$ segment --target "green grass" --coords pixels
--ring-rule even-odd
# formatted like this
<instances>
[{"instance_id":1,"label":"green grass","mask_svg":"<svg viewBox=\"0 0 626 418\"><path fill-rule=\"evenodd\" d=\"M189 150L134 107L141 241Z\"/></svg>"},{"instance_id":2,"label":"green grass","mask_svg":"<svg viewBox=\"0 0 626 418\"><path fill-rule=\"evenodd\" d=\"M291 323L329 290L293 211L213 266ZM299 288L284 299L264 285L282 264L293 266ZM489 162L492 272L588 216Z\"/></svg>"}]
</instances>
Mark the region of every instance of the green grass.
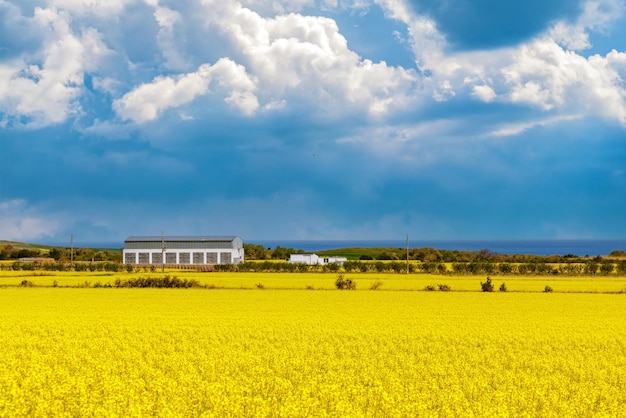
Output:
<instances>
[{"instance_id":1,"label":"green grass","mask_svg":"<svg viewBox=\"0 0 626 418\"><path fill-rule=\"evenodd\" d=\"M39 250L44 252L48 252L53 248L63 248L61 247L49 246L38 244L34 244L4 240L0 240L0 247L10 246L14 248L19 250L23 249L32 250Z\"/></svg>"}]
</instances>

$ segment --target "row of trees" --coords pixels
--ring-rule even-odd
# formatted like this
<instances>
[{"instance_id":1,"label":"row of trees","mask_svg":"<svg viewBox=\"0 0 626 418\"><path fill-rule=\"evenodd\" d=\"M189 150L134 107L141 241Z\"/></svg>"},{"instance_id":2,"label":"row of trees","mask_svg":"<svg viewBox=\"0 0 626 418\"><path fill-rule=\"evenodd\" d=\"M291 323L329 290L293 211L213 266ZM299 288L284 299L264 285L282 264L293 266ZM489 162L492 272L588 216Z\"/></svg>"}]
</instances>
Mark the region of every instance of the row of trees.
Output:
<instances>
[{"instance_id":1,"label":"row of trees","mask_svg":"<svg viewBox=\"0 0 626 418\"><path fill-rule=\"evenodd\" d=\"M18 260L24 258L50 258L56 261L68 262L71 261L90 261L94 262L111 261L117 262L121 261L121 250L106 249L74 248L76 249L54 247L49 249L23 248L16 248L10 245L0 247L0 260Z\"/></svg>"},{"instance_id":2,"label":"row of trees","mask_svg":"<svg viewBox=\"0 0 626 418\"><path fill-rule=\"evenodd\" d=\"M246 260L285 260L289 258L290 254L301 254L305 253L304 250L285 247L277 246L273 249L267 248L260 244L248 244L244 243L244 252Z\"/></svg>"},{"instance_id":3,"label":"row of trees","mask_svg":"<svg viewBox=\"0 0 626 418\"><path fill-rule=\"evenodd\" d=\"M39 271L96 271L119 272L128 271L126 272L131 272L135 271L135 266L129 264L125 265L119 262L76 262L74 263L58 261L60 262L24 262L16 261L12 263L6 263L0 264L0 270L16 270Z\"/></svg>"},{"instance_id":4,"label":"row of trees","mask_svg":"<svg viewBox=\"0 0 626 418\"><path fill-rule=\"evenodd\" d=\"M626 277L626 260L622 260L616 263L605 261L599 263L592 260L586 262L558 264L538 263L493 263L489 262L455 263L449 264L432 262L420 263L413 262L408 264L409 273L425 273L445 275L482 275L486 274L511 275L564 275L568 276L587 275L602 275L607 276L613 274ZM263 262L248 262L240 264L231 264L217 265L213 268L217 271L250 272L321 272L372 273L407 273L407 262L397 261L386 262L380 261L347 261L342 266L337 263L309 266L303 263L291 263L267 261Z\"/></svg>"},{"instance_id":5,"label":"row of trees","mask_svg":"<svg viewBox=\"0 0 626 418\"><path fill-rule=\"evenodd\" d=\"M41 251L37 249L23 249L25 248L19 249L15 248L10 245L0 247L0 260L13 260L21 258L32 257L41 257Z\"/></svg>"},{"instance_id":6,"label":"row of trees","mask_svg":"<svg viewBox=\"0 0 626 418\"><path fill-rule=\"evenodd\" d=\"M550 255L546 256L522 254L502 254L494 252L488 249L483 249L479 251L453 250L440 250L430 247L410 249L408 255L409 260L415 260L425 262L456 263L475 263L480 262L503 263L578 263L582 260L587 260L591 258L587 256L581 257L573 254L559 255ZM361 260L406 260L407 256L406 249L397 248L399 249L386 249L374 255L365 255L361 256ZM606 257L596 256L592 258L597 262L608 259L618 260L626 257L626 252L617 249Z\"/></svg>"},{"instance_id":7,"label":"row of trees","mask_svg":"<svg viewBox=\"0 0 626 418\"><path fill-rule=\"evenodd\" d=\"M487 249L483 249L479 251L453 250L441 250L430 247L408 249L408 259L414 261L444 263L477 263L481 262L502 263L577 263L588 260L592 257L580 257L573 254L544 256L521 254L500 254ZM245 260L287 260L290 254L304 253L304 250L277 246L273 249L257 244L244 244ZM383 249L362 249L367 253L360 255L360 261L378 260L391 261L402 261L407 259L407 250L400 248L385 248ZM597 262L607 259L618 260L626 257L626 251L614 251L607 257L594 256L593 260ZM319 251L318 255L343 255L341 250Z\"/></svg>"},{"instance_id":8,"label":"row of trees","mask_svg":"<svg viewBox=\"0 0 626 418\"><path fill-rule=\"evenodd\" d=\"M605 260L598 262L592 260L576 263L494 263L486 261L466 263L443 263L431 262L419 263L413 262L408 264L404 261L348 261L341 265L337 263L310 266L303 263L292 263L272 261L248 262L240 264L221 264L210 267L215 271L250 272L323 272L372 273L406 273L408 268L409 273L425 273L445 275L449 274L460 275L563 275L567 276L588 275L613 275L626 276L626 259L615 262ZM0 264L0 269L10 270L51 271L87 271L132 272L140 269L154 271L159 267L155 265L138 267L130 264L125 265L119 262L77 262L73 263L63 262L16 262Z\"/></svg>"}]
</instances>

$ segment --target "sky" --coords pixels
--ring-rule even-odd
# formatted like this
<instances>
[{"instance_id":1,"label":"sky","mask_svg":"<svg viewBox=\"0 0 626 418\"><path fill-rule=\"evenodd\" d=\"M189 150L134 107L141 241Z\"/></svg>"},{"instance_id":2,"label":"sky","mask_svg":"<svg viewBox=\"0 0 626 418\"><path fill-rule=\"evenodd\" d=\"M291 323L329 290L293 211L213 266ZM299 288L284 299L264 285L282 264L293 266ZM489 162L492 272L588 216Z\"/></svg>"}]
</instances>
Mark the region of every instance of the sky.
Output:
<instances>
[{"instance_id":1,"label":"sky","mask_svg":"<svg viewBox=\"0 0 626 418\"><path fill-rule=\"evenodd\" d=\"M0 239L34 242L120 242L132 235L237 235L245 240L314 240L402 239L407 234L414 239L605 239L626 237L626 0L255 0L0 0Z\"/></svg>"}]
</instances>

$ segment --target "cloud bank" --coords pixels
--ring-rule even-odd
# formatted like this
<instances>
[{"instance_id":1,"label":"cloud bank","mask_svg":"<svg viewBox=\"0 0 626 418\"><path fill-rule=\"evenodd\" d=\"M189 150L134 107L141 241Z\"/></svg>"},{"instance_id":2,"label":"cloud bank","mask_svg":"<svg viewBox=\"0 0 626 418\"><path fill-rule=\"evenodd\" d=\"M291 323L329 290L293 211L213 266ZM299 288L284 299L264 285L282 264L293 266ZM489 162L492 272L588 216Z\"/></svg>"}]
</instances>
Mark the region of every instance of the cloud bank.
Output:
<instances>
[{"instance_id":1,"label":"cloud bank","mask_svg":"<svg viewBox=\"0 0 626 418\"><path fill-rule=\"evenodd\" d=\"M135 226L144 234L167 223L191 233L203 213L229 229L242 226L241 235L317 237L386 237L421 228L430 238L492 236L604 236L626 230L617 214L624 204L623 132L626 126L626 6L623 0L531 1L503 7L494 1L356 0L195 0L187 2L168 0L0 0L0 144L2 148L0 202L6 212L0 231L4 236L32 238L54 236L78 227L118 239ZM487 184L491 184L501 214L485 210L480 202ZM107 200L110 213L125 214L124 207L145 213L123 222L99 208ZM64 204L70 199L83 209L85 216L72 216ZM549 193L561 183L570 192L555 200ZM47 187L25 180L29 170L38 178L47 178ZM533 207L534 192L555 207ZM589 217L598 216L620 226L612 230L602 221L588 222ZM204 233L213 233L216 224L200 221ZM225 217L212 207L230 208L233 216ZM468 202L462 216L456 198ZM559 215L576 204L574 215ZM602 196L593 190L601 182ZM301 216L291 217L283 207Z\"/></svg>"}]
</instances>

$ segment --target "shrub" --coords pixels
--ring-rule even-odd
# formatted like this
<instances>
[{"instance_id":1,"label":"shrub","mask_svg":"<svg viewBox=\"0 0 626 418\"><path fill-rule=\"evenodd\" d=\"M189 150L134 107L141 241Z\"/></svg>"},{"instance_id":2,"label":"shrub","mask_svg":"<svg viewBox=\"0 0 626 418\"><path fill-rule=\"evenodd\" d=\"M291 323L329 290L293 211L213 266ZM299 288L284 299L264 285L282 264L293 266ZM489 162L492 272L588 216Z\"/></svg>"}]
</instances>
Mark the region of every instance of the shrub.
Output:
<instances>
[{"instance_id":1,"label":"shrub","mask_svg":"<svg viewBox=\"0 0 626 418\"><path fill-rule=\"evenodd\" d=\"M445 284L438 284L438 289L439 291L443 291L448 292L446 291L451 291L451 287L449 285Z\"/></svg>"},{"instance_id":2,"label":"shrub","mask_svg":"<svg viewBox=\"0 0 626 418\"><path fill-rule=\"evenodd\" d=\"M383 272L387 270L387 268L386 264L381 261L377 261L374 265L376 272Z\"/></svg>"},{"instance_id":3,"label":"shrub","mask_svg":"<svg viewBox=\"0 0 626 418\"><path fill-rule=\"evenodd\" d=\"M370 290L377 290L384 284L381 281L377 280L370 286Z\"/></svg>"},{"instance_id":4,"label":"shrub","mask_svg":"<svg viewBox=\"0 0 626 418\"><path fill-rule=\"evenodd\" d=\"M512 273L512 265L508 263L501 263L498 265L498 269L500 273L504 274L508 274Z\"/></svg>"},{"instance_id":5,"label":"shrub","mask_svg":"<svg viewBox=\"0 0 626 418\"><path fill-rule=\"evenodd\" d=\"M596 274L598 269L599 265L597 262L593 262L593 261L585 264L585 274L594 275Z\"/></svg>"},{"instance_id":6,"label":"shrub","mask_svg":"<svg viewBox=\"0 0 626 418\"><path fill-rule=\"evenodd\" d=\"M262 283L258 283L255 285L257 289L261 289L259 290L265 289L264 285Z\"/></svg>"},{"instance_id":7,"label":"shrub","mask_svg":"<svg viewBox=\"0 0 626 418\"><path fill-rule=\"evenodd\" d=\"M548 293L553 292L553 288L550 286L546 285L543 292Z\"/></svg>"},{"instance_id":8,"label":"shrub","mask_svg":"<svg viewBox=\"0 0 626 418\"><path fill-rule=\"evenodd\" d=\"M434 285L427 285L425 288L426 291L436 291L437 289L438 288Z\"/></svg>"},{"instance_id":9,"label":"shrub","mask_svg":"<svg viewBox=\"0 0 626 418\"><path fill-rule=\"evenodd\" d=\"M23 280L20 285L22 287L33 287L34 285L33 281Z\"/></svg>"},{"instance_id":10,"label":"shrub","mask_svg":"<svg viewBox=\"0 0 626 418\"><path fill-rule=\"evenodd\" d=\"M336 288L340 290L352 290L356 289L356 283L351 280L351 279L346 278L345 279L343 274L338 274L335 284Z\"/></svg>"},{"instance_id":11,"label":"shrub","mask_svg":"<svg viewBox=\"0 0 626 418\"><path fill-rule=\"evenodd\" d=\"M455 274L466 274L468 269L467 267L467 263L466 263L457 262L452 264L452 269Z\"/></svg>"},{"instance_id":12,"label":"shrub","mask_svg":"<svg viewBox=\"0 0 626 418\"><path fill-rule=\"evenodd\" d=\"M499 288L499 291L502 292L506 292L507 290L506 284L504 283L503 282Z\"/></svg>"},{"instance_id":13,"label":"shrub","mask_svg":"<svg viewBox=\"0 0 626 418\"><path fill-rule=\"evenodd\" d=\"M79 272L83 272L88 270L88 265L85 263L75 263L74 266L74 270Z\"/></svg>"},{"instance_id":14,"label":"shrub","mask_svg":"<svg viewBox=\"0 0 626 418\"><path fill-rule=\"evenodd\" d=\"M323 270L333 272L337 272L340 270L341 266L339 263L334 262L332 263L325 264Z\"/></svg>"},{"instance_id":15,"label":"shrub","mask_svg":"<svg viewBox=\"0 0 626 418\"><path fill-rule=\"evenodd\" d=\"M437 271L438 265L440 263L430 262L425 262L420 265L422 271L426 273L433 274Z\"/></svg>"},{"instance_id":16,"label":"shrub","mask_svg":"<svg viewBox=\"0 0 626 418\"><path fill-rule=\"evenodd\" d=\"M114 286L116 287L133 288L185 288L200 287L199 282L193 279L189 280L185 279L180 279L175 276L171 277L168 275L164 277L142 277L125 280L116 279Z\"/></svg>"},{"instance_id":17,"label":"shrub","mask_svg":"<svg viewBox=\"0 0 626 418\"><path fill-rule=\"evenodd\" d=\"M393 263L389 263L389 267L393 272L397 273L406 272L406 264L401 262L395 261L391 262Z\"/></svg>"},{"instance_id":18,"label":"shrub","mask_svg":"<svg viewBox=\"0 0 626 418\"><path fill-rule=\"evenodd\" d=\"M306 272L309 270L309 266L305 263L295 263L296 269L296 271L301 272Z\"/></svg>"},{"instance_id":19,"label":"shrub","mask_svg":"<svg viewBox=\"0 0 626 418\"><path fill-rule=\"evenodd\" d=\"M346 272L350 272L357 271L358 269L358 264L361 264L357 261L349 261L351 260L344 262L343 267Z\"/></svg>"},{"instance_id":20,"label":"shrub","mask_svg":"<svg viewBox=\"0 0 626 418\"><path fill-rule=\"evenodd\" d=\"M490 277L488 275L485 282L481 282L481 290L484 292L493 292L494 290L494 286Z\"/></svg>"},{"instance_id":21,"label":"shrub","mask_svg":"<svg viewBox=\"0 0 626 418\"><path fill-rule=\"evenodd\" d=\"M603 275L608 275L612 273L614 269L614 264L610 262L602 261L604 262L600 263L600 273Z\"/></svg>"}]
</instances>

